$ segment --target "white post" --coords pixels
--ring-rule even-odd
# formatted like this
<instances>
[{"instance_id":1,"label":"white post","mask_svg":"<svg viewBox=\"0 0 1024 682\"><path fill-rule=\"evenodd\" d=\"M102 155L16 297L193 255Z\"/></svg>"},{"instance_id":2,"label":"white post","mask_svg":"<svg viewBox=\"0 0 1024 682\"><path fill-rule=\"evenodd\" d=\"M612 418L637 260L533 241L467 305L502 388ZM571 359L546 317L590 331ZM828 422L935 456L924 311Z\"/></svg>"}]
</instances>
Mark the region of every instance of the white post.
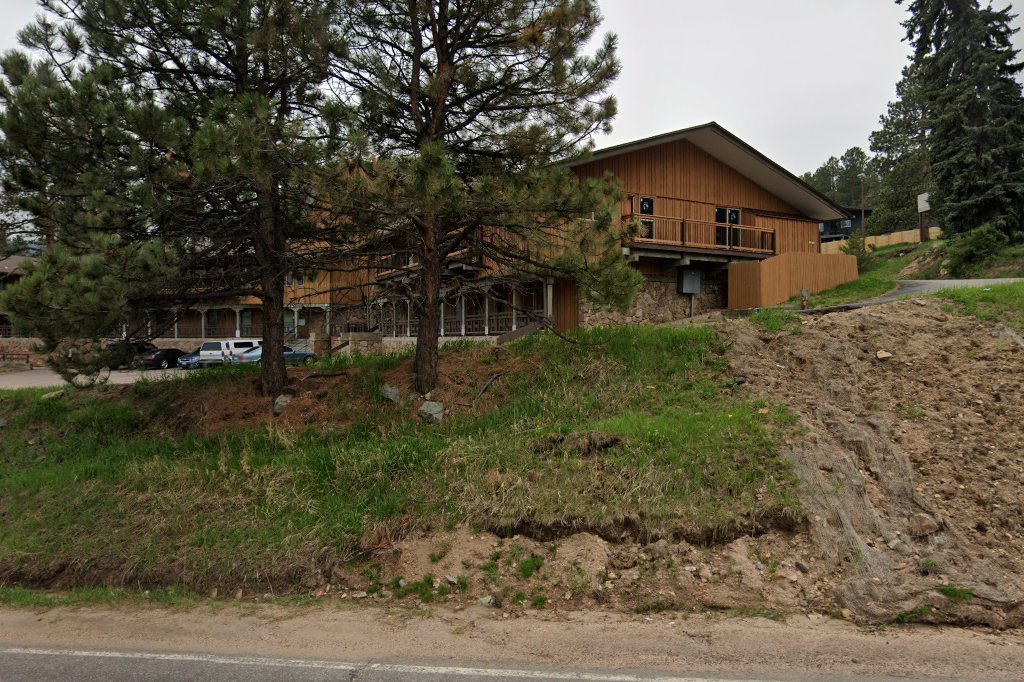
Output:
<instances>
[{"instance_id":1,"label":"white post","mask_svg":"<svg viewBox=\"0 0 1024 682\"><path fill-rule=\"evenodd\" d=\"M206 309L199 309L201 321L201 329L200 338L205 339L206 337Z\"/></svg>"},{"instance_id":2,"label":"white post","mask_svg":"<svg viewBox=\"0 0 1024 682\"><path fill-rule=\"evenodd\" d=\"M407 337L411 337L411 326L412 319L411 315L412 311L411 306L411 301L407 298Z\"/></svg>"},{"instance_id":3,"label":"white post","mask_svg":"<svg viewBox=\"0 0 1024 682\"><path fill-rule=\"evenodd\" d=\"M234 307L235 317L236 317L235 334L235 338L240 338L241 336L240 332L241 328L241 307Z\"/></svg>"},{"instance_id":4,"label":"white post","mask_svg":"<svg viewBox=\"0 0 1024 682\"><path fill-rule=\"evenodd\" d=\"M518 289L514 288L512 296L512 307L511 330L516 332L517 328L517 310L520 304L519 299L519 294Z\"/></svg>"},{"instance_id":5,"label":"white post","mask_svg":"<svg viewBox=\"0 0 1024 682\"><path fill-rule=\"evenodd\" d=\"M549 318L553 318L553 281L549 279L545 283L545 316Z\"/></svg>"},{"instance_id":6,"label":"white post","mask_svg":"<svg viewBox=\"0 0 1024 682\"><path fill-rule=\"evenodd\" d=\"M177 318L176 317L174 324L174 338L177 339L179 338L179 323Z\"/></svg>"},{"instance_id":7,"label":"white post","mask_svg":"<svg viewBox=\"0 0 1024 682\"><path fill-rule=\"evenodd\" d=\"M443 299L440 304L440 336L445 336L445 305Z\"/></svg>"},{"instance_id":8,"label":"white post","mask_svg":"<svg viewBox=\"0 0 1024 682\"><path fill-rule=\"evenodd\" d=\"M484 335L489 337L489 322L490 302L489 289L485 293L485 304Z\"/></svg>"},{"instance_id":9,"label":"white post","mask_svg":"<svg viewBox=\"0 0 1024 682\"><path fill-rule=\"evenodd\" d=\"M465 297L461 294L459 298L459 304L456 305L461 305L461 316L460 325L461 335L464 336L466 335L466 312Z\"/></svg>"}]
</instances>

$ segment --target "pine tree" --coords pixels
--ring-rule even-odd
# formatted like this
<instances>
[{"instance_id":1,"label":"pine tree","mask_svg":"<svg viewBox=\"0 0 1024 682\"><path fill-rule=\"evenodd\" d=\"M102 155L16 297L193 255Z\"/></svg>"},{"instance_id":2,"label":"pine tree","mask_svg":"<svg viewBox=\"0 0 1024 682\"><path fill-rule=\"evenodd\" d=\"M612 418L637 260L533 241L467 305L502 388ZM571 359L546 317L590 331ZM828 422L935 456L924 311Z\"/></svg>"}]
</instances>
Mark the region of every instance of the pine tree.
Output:
<instances>
[{"instance_id":1,"label":"pine tree","mask_svg":"<svg viewBox=\"0 0 1024 682\"><path fill-rule=\"evenodd\" d=\"M918 223L917 195L931 191L924 124L924 104L921 94L921 88L913 68L907 66L897 87L897 99L887 105L887 113L880 117L881 128L870 135L870 146L874 156L872 162L880 183L875 197L874 212L868 222L869 232L876 234L911 229Z\"/></svg>"},{"instance_id":2,"label":"pine tree","mask_svg":"<svg viewBox=\"0 0 1024 682\"><path fill-rule=\"evenodd\" d=\"M908 3L910 17L904 24L914 51L912 63L920 82L931 176L935 189L931 204L943 227L949 233L965 233L989 223L1014 239L1024 239L1024 100L1016 77L1024 69L1011 42L1013 16L1008 9L981 8L975 0L913 0Z\"/></svg>"},{"instance_id":3,"label":"pine tree","mask_svg":"<svg viewBox=\"0 0 1024 682\"><path fill-rule=\"evenodd\" d=\"M619 71L613 36L606 36L591 55L584 53L601 20L593 0L369 0L351 4L345 34L350 38L350 52L340 77L358 101L357 116L382 179L372 202L378 215L354 221L365 229L357 236L366 251L404 255L414 282L409 290L419 322L415 363L417 390L425 394L436 382L441 294L446 270L469 245L482 251L482 258L505 276L572 274L596 297L606 293L626 305L637 288L637 276L621 258L618 227L606 206L614 197L606 184L578 182L559 162L579 153L593 133L608 128L616 107L607 90ZM458 288L459 279L449 279L444 286Z\"/></svg>"},{"instance_id":4,"label":"pine tree","mask_svg":"<svg viewBox=\"0 0 1024 682\"><path fill-rule=\"evenodd\" d=\"M320 170L342 152L341 107L329 94L332 73L345 47L338 31L340 0L45 0L46 15L19 34L27 52L7 53L2 61L0 162L6 167L5 187L19 209L31 215L35 231L61 246L60 258L82 258L91 264L76 280L49 268L28 279L37 301L68 301L85 277L99 278L89 286L102 291L104 261L111 272L144 272L142 260L128 267L122 258L158 247L179 276L142 279L113 297L123 315L239 295L257 295L263 302L263 390L278 395L287 380L283 360L283 302L286 272L309 264L300 259L330 238L318 221L315 188ZM32 316L32 299L13 294L15 313L31 319L44 339L100 332L91 325L47 329L47 319ZM54 315L51 326L68 321Z\"/></svg>"}]
</instances>

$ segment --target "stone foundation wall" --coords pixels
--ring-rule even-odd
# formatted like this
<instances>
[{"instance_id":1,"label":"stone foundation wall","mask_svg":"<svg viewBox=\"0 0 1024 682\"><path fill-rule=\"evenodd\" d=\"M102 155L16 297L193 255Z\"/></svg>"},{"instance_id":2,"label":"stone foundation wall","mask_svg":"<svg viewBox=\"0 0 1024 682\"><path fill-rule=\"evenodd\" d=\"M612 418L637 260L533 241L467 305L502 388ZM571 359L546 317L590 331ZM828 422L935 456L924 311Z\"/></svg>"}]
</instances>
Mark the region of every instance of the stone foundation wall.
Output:
<instances>
[{"instance_id":1,"label":"stone foundation wall","mask_svg":"<svg viewBox=\"0 0 1024 682\"><path fill-rule=\"evenodd\" d=\"M632 309L626 312L614 310L599 310L582 300L580 306L580 327L587 328L628 324L658 324L684 320L690 317L691 294L677 294L677 281L673 278L649 278L637 298ZM721 269L702 272L701 292L697 297L695 314L699 315L726 308L727 302L727 270Z\"/></svg>"}]
</instances>

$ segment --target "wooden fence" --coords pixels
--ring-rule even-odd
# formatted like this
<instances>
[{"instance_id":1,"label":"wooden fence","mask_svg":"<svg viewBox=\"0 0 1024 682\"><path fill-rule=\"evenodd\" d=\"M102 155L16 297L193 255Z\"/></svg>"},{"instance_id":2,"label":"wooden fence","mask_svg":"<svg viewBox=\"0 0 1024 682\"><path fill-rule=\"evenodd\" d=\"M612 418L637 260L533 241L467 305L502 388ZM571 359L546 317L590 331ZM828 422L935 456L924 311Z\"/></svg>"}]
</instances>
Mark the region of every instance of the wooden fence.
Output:
<instances>
[{"instance_id":1,"label":"wooden fence","mask_svg":"<svg viewBox=\"0 0 1024 682\"><path fill-rule=\"evenodd\" d=\"M921 243L920 229L909 230L880 235L868 236L865 241L868 248L873 247L878 248L900 244ZM836 254L841 253L841 248L847 242L844 240L821 243L821 254ZM929 230L929 237L932 241L941 237L941 228L932 226Z\"/></svg>"},{"instance_id":2,"label":"wooden fence","mask_svg":"<svg viewBox=\"0 0 1024 682\"><path fill-rule=\"evenodd\" d=\"M781 304L800 293L802 289L808 289L814 294L857 279L858 275L856 257L848 255L790 252L760 261L730 263L728 270L728 308L734 310L758 308Z\"/></svg>"}]
</instances>

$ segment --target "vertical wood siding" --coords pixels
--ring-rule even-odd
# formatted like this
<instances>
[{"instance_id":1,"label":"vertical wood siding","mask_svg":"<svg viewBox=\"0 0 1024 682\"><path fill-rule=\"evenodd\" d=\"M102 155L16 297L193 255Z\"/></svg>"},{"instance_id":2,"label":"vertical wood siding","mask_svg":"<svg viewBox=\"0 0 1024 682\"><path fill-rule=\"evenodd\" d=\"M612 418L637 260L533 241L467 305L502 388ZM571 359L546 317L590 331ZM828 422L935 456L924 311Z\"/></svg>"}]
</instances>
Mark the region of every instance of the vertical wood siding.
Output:
<instances>
[{"instance_id":1,"label":"vertical wood siding","mask_svg":"<svg viewBox=\"0 0 1024 682\"><path fill-rule=\"evenodd\" d=\"M579 305L578 288L576 282L566 279L556 279L553 288L553 319L555 330L563 333L575 330L579 327Z\"/></svg>"},{"instance_id":2,"label":"vertical wood siding","mask_svg":"<svg viewBox=\"0 0 1024 682\"><path fill-rule=\"evenodd\" d=\"M667 207L675 208L677 200L685 207L684 213L668 212L658 205L654 213L661 215L677 215L684 218L713 221L715 205L795 215L799 212L779 198L686 140L679 140L577 166L574 170L582 178L601 178L608 172L612 173L627 193L664 199Z\"/></svg>"},{"instance_id":3,"label":"vertical wood siding","mask_svg":"<svg viewBox=\"0 0 1024 682\"><path fill-rule=\"evenodd\" d=\"M730 263L728 270L728 309L738 310L778 305L797 295L805 288L817 293L854 280L858 278L857 265L855 256L791 252L758 262Z\"/></svg>"}]
</instances>

